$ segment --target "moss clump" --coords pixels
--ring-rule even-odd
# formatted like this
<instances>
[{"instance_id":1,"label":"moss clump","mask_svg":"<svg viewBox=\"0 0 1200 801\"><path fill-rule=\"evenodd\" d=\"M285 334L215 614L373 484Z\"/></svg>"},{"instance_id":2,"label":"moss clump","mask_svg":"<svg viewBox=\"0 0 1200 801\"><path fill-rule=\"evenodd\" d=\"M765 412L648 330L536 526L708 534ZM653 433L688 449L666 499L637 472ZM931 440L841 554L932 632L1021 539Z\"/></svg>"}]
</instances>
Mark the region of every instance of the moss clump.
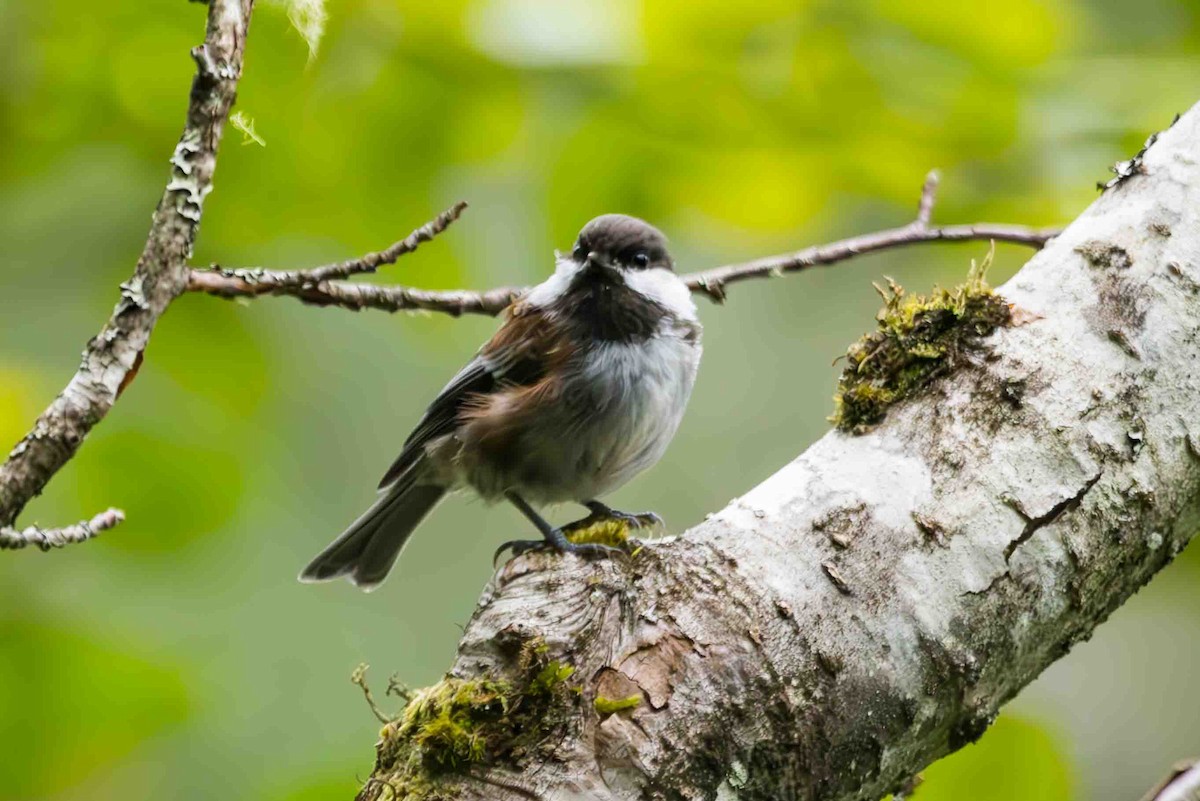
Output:
<instances>
[{"instance_id":1,"label":"moss clump","mask_svg":"<svg viewBox=\"0 0 1200 801\"><path fill-rule=\"evenodd\" d=\"M529 686L529 693L535 695L546 695L553 694L569 677L573 675L575 670L573 666L554 660L549 660L545 664L532 679Z\"/></svg>"},{"instance_id":2,"label":"moss clump","mask_svg":"<svg viewBox=\"0 0 1200 801\"><path fill-rule=\"evenodd\" d=\"M602 697L596 697L594 701L594 707L597 713L601 715L608 715L622 710L633 709L640 705L642 699L640 695L636 694L622 699L610 699Z\"/></svg>"},{"instance_id":3,"label":"moss clump","mask_svg":"<svg viewBox=\"0 0 1200 801\"><path fill-rule=\"evenodd\" d=\"M586 519L577 527L572 526L564 529L564 533L568 540L575 544L599 544L622 549L627 549L631 543L631 527L628 521L617 518L602 518L600 519Z\"/></svg>"},{"instance_id":4,"label":"moss clump","mask_svg":"<svg viewBox=\"0 0 1200 801\"><path fill-rule=\"evenodd\" d=\"M663 525L662 520L652 513L648 513L619 517L610 517L593 515L564 527L563 532L568 540L576 544L598 544L621 550L632 556L636 556L645 545L632 535L632 530L659 527Z\"/></svg>"},{"instance_id":5,"label":"moss clump","mask_svg":"<svg viewBox=\"0 0 1200 801\"><path fill-rule=\"evenodd\" d=\"M849 348L846 355L848 362L839 380L834 413L830 419L840 430L861 434L882 421L891 405L917 393L938 377L950 372L962 363L966 354L981 347L983 338L1011 321L1011 307L989 287L984 276L992 261L993 249L979 265L972 261L966 282L952 289L936 288L928 295L911 295L889 278L887 288L876 286L885 303L877 316L877 330L865 335Z\"/></svg>"},{"instance_id":6,"label":"moss clump","mask_svg":"<svg viewBox=\"0 0 1200 801\"><path fill-rule=\"evenodd\" d=\"M566 713L578 699L566 682L574 672L573 666L550 658L544 641L535 638L521 646L514 672L503 679L492 675L469 679L451 677L417 692L398 719L384 726L377 749L377 760L372 785L384 788L402 798L437 799L431 779L466 772L472 764L491 763L504 759L518 760L545 741L567 718Z\"/></svg>"},{"instance_id":7,"label":"moss clump","mask_svg":"<svg viewBox=\"0 0 1200 801\"><path fill-rule=\"evenodd\" d=\"M447 679L419 692L405 710L395 734L398 738L411 740L429 769L437 771L457 769L470 762L484 761L488 750L488 729L508 714L511 688L503 681Z\"/></svg>"}]
</instances>

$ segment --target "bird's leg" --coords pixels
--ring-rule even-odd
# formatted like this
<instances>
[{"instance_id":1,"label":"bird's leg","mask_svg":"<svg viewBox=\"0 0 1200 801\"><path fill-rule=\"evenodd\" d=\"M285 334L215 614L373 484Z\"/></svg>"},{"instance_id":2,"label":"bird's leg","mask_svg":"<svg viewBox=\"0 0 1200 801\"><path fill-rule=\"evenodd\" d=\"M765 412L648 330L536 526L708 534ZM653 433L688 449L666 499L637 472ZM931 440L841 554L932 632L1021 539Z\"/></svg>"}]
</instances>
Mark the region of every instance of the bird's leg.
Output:
<instances>
[{"instance_id":1,"label":"bird's leg","mask_svg":"<svg viewBox=\"0 0 1200 801\"><path fill-rule=\"evenodd\" d=\"M553 527L540 515L517 493L510 490L505 493L506 497L538 530L543 536L543 540L515 540L503 543L494 554L494 563L505 550L511 549L515 557L531 550L546 548L559 552L565 552L581 554L604 554L620 552L617 548L597 543L576 544L568 541L561 528Z\"/></svg>"},{"instance_id":2,"label":"bird's leg","mask_svg":"<svg viewBox=\"0 0 1200 801\"><path fill-rule=\"evenodd\" d=\"M589 518L593 520L613 519L622 521L635 529L646 527L661 526L665 523L659 515L651 511L636 513L629 513L616 510L597 500L590 500L583 503L591 512Z\"/></svg>"}]
</instances>

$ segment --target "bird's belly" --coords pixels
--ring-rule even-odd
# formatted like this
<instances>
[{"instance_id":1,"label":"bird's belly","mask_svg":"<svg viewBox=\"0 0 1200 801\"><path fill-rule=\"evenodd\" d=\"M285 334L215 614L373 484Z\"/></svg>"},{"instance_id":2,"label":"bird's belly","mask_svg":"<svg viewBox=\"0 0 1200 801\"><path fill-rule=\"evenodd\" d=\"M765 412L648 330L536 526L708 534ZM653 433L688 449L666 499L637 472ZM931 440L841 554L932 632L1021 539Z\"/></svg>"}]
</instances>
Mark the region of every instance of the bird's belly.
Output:
<instances>
[{"instance_id":1,"label":"bird's belly","mask_svg":"<svg viewBox=\"0 0 1200 801\"><path fill-rule=\"evenodd\" d=\"M511 488L538 504L588 500L609 493L660 459L680 423L693 384L700 351L697 345L675 338L661 337L638 343L605 343L597 346L573 367L556 402L529 422L503 459L478 464L466 480L488 498Z\"/></svg>"}]
</instances>

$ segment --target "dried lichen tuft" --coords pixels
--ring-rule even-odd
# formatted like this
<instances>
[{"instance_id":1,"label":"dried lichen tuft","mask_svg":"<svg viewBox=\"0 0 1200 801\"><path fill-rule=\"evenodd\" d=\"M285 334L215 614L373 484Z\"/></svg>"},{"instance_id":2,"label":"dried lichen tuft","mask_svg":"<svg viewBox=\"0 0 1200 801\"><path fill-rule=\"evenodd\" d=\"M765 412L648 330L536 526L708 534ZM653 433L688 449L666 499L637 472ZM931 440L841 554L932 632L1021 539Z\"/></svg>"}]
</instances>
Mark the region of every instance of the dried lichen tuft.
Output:
<instances>
[{"instance_id":1,"label":"dried lichen tuft","mask_svg":"<svg viewBox=\"0 0 1200 801\"><path fill-rule=\"evenodd\" d=\"M471 679L448 677L437 684L417 692L398 719L382 727L374 776L365 791L389 791L403 798L432 799L440 797L431 779L465 773L474 764L490 764L504 759L519 760L548 739L550 734L566 720L566 713L579 699L566 682L575 669L567 664L550 658L544 641L532 639L521 648L512 678L483 677Z\"/></svg>"},{"instance_id":2,"label":"dried lichen tuft","mask_svg":"<svg viewBox=\"0 0 1200 801\"><path fill-rule=\"evenodd\" d=\"M981 347L983 338L1011 321L1011 307L986 283L985 274L992 261L993 248L979 265L972 261L966 282L952 289L935 288L930 295L911 295L889 278L886 289L875 285L885 302L877 317L877 330L865 335L849 348L846 355L848 362L839 379L832 422L841 430L853 433L864 433L883 420L891 405L917 393L938 377L949 373L961 364L966 354Z\"/></svg>"}]
</instances>

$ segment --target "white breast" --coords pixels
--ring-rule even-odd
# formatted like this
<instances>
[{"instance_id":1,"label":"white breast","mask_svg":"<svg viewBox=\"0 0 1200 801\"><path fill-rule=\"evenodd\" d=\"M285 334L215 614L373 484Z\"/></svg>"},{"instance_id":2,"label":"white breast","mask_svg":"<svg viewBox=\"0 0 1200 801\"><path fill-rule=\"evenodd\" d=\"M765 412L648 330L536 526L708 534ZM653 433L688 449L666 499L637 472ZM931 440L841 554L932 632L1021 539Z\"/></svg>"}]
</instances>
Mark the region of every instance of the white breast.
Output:
<instances>
[{"instance_id":1,"label":"white breast","mask_svg":"<svg viewBox=\"0 0 1200 801\"><path fill-rule=\"evenodd\" d=\"M617 488L661 458L679 426L694 383L701 354L695 306L683 281L666 269L651 269L627 275L628 285L661 304L668 312L655 335L635 341L594 341L579 351L566 369L556 401L521 428L518 447L502 460L468 459L457 464L457 483L470 485L485 498L494 499L511 488L536 505L596 499ZM567 259L560 259L556 274L526 295L526 303L550 306L565 292L579 266Z\"/></svg>"},{"instance_id":2,"label":"white breast","mask_svg":"<svg viewBox=\"0 0 1200 801\"><path fill-rule=\"evenodd\" d=\"M660 337L638 345L612 344L601 348L585 380L593 381L596 421L585 443L582 463L595 469L593 496L611 492L660 459L670 444L688 403L701 355L700 345L689 343L678 337Z\"/></svg>"},{"instance_id":3,"label":"white breast","mask_svg":"<svg viewBox=\"0 0 1200 801\"><path fill-rule=\"evenodd\" d=\"M615 489L662 458L682 419L695 378L701 353L700 346L672 332L638 343L599 343L581 360L564 393L563 413L567 416L569 434L556 444L563 452L564 476L572 486L563 500L581 500L599 497Z\"/></svg>"}]
</instances>

